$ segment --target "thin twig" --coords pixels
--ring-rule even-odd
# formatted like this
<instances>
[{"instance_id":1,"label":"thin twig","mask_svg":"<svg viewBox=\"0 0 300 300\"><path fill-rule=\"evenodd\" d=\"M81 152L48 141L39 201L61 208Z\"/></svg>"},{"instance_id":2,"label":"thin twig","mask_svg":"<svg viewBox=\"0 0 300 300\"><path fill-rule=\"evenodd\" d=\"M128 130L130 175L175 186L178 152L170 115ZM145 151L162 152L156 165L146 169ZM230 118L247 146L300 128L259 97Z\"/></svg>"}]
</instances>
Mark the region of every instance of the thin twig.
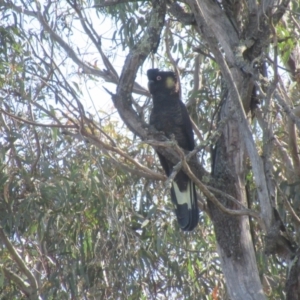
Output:
<instances>
[{"instance_id":1,"label":"thin twig","mask_svg":"<svg viewBox=\"0 0 300 300\"><path fill-rule=\"evenodd\" d=\"M241 216L247 215L251 216L257 220L262 230L266 230L266 226L259 214L252 210L246 208L238 210L234 210L226 208L223 204L220 203L213 193L211 193L207 187L197 178L191 170L184 157L182 161L184 171L195 183L201 191L208 199L208 200L212 202L222 211L230 215ZM177 147L177 151L182 151L178 146ZM231 196L230 199L232 200Z\"/></svg>"},{"instance_id":2,"label":"thin twig","mask_svg":"<svg viewBox=\"0 0 300 300\"><path fill-rule=\"evenodd\" d=\"M10 113L0 108L0 112L1 112L6 115L12 118L17 121L31 125L36 126L43 127L60 128L77 128L79 127L74 125L70 125L52 124L44 124L30 121L17 116Z\"/></svg>"},{"instance_id":3,"label":"thin twig","mask_svg":"<svg viewBox=\"0 0 300 300\"><path fill-rule=\"evenodd\" d=\"M81 131L82 136L86 138L92 143L101 149L105 148L106 150L114 152L118 154L131 163L142 172L150 175L152 179L154 178L157 180L165 180L165 176L150 169L141 164L125 152L119 148L105 143L98 138L83 129Z\"/></svg>"},{"instance_id":4,"label":"thin twig","mask_svg":"<svg viewBox=\"0 0 300 300\"><path fill-rule=\"evenodd\" d=\"M287 198L283 191L282 191L276 181L276 185L277 189L279 192L282 198L283 199L286 206L289 211L294 219L299 225L300 223L300 219L299 217L294 210Z\"/></svg>"},{"instance_id":5,"label":"thin twig","mask_svg":"<svg viewBox=\"0 0 300 300\"><path fill-rule=\"evenodd\" d=\"M183 151L174 140L168 141L163 141L149 140L145 142L154 146L159 147L169 148L173 147L179 155L181 160L173 168L173 170L167 181L168 187L170 183L174 178L180 169L183 168L185 172L195 183L199 188L203 194L207 197L207 199L214 203L219 209L225 213L232 215L239 216L247 215L251 216L257 220L263 230L265 230L266 226L258 213L245 207L237 200L233 197L219 190L212 187L208 187L201 182L191 170L187 162L197 151L193 150L186 155ZM222 205L210 190L220 194L230 200L242 207L242 209L238 210L227 209L223 204Z\"/></svg>"}]
</instances>

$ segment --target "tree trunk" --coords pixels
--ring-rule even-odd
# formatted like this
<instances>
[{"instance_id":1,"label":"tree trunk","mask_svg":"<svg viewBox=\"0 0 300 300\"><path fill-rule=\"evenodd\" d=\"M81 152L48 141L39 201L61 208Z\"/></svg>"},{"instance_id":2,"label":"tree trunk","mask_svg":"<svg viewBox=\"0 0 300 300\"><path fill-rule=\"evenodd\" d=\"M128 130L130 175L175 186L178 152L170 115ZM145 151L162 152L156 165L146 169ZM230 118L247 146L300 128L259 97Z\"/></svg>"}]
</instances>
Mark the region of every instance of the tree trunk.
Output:
<instances>
[{"instance_id":1,"label":"tree trunk","mask_svg":"<svg viewBox=\"0 0 300 300\"><path fill-rule=\"evenodd\" d=\"M222 5L208 0L190 0L188 2L194 14L198 30L209 45L210 50L219 66L227 86L220 113L220 120L229 119L223 129L222 134L217 143L214 151L212 177L214 181L213 185L220 190L234 197L242 204L247 206L245 187L245 161L246 157L250 158L263 220L263 230L268 232L272 226L273 218L273 212L263 164L256 148L246 116L249 112L255 77L255 71L252 64L263 52L270 42L271 31L270 26L270 18L276 24L284 12L288 1L283 3L275 12L272 2L265 2L259 7L250 3L247 27L240 27L232 22L232 18L238 21L238 14L242 12L242 5L239 9L236 2L222 1ZM237 217L222 213L216 206L209 202L210 214L214 224L218 247L230 299L265 299L257 267L250 229L248 217ZM223 196L217 198L225 207L239 209L238 205L234 205Z\"/></svg>"},{"instance_id":2,"label":"tree trunk","mask_svg":"<svg viewBox=\"0 0 300 300\"><path fill-rule=\"evenodd\" d=\"M231 216L222 212L213 204L209 202L210 213L214 224L216 236L218 244L218 249L229 294L231 299L265 299L261 283L258 272L254 249L250 229L249 220L248 216L240 217ZM242 142L237 115L233 115L224 128L222 135L216 145L214 153L213 171L212 175L215 181L215 187L224 192L234 197L243 204L247 206L245 186L245 162L246 156L244 143ZM220 114L220 119L227 117L231 113L229 108L233 103L229 93L227 91ZM222 196L217 199L225 206L234 209L240 208Z\"/></svg>"}]
</instances>

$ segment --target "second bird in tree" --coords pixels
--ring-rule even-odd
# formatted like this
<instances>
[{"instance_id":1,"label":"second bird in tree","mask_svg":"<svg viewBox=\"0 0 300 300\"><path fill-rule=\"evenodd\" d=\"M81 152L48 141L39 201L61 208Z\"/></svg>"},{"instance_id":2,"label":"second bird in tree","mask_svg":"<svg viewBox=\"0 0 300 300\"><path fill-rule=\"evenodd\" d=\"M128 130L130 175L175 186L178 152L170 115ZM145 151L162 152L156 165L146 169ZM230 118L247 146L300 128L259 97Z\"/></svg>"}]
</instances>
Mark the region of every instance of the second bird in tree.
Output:
<instances>
[{"instance_id":1,"label":"second bird in tree","mask_svg":"<svg viewBox=\"0 0 300 300\"><path fill-rule=\"evenodd\" d=\"M195 145L191 121L186 108L180 98L178 82L174 72L163 72L156 69L151 69L147 71L149 90L153 97L153 108L150 117L150 125L154 126L156 130L164 132L167 137L174 135L178 144L182 149L190 151L194 149ZM199 217L195 185L187 175L180 169L173 182L171 189L171 198L176 207L175 210L178 222L182 230L187 231L193 230L197 225ZM161 154L157 153L162 166L167 176L171 174L174 164Z\"/></svg>"}]
</instances>

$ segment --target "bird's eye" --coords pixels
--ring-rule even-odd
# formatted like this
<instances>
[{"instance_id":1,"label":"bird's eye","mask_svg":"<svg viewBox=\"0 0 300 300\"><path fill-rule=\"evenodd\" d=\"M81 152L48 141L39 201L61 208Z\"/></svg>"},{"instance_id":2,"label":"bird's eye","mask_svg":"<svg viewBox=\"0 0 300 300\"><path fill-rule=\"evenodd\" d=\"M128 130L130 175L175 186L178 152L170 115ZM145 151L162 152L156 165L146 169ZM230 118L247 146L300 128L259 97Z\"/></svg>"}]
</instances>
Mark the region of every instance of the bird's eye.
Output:
<instances>
[{"instance_id":1,"label":"bird's eye","mask_svg":"<svg viewBox=\"0 0 300 300\"><path fill-rule=\"evenodd\" d=\"M158 81L162 79L161 76L157 76L156 78Z\"/></svg>"}]
</instances>

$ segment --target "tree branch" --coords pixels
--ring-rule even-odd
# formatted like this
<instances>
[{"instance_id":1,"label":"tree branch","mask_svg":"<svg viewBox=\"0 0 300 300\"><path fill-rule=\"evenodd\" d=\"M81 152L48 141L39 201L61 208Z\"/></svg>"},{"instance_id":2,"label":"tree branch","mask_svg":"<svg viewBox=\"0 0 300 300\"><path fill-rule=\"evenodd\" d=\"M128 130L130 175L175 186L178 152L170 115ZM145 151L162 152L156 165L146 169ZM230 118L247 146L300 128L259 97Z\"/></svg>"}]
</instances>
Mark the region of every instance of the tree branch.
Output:
<instances>
[{"instance_id":1,"label":"tree branch","mask_svg":"<svg viewBox=\"0 0 300 300\"><path fill-rule=\"evenodd\" d=\"M46 124L34 122L17 116L10 113L0 108L0 112L1 112L6 115L22 123L25 123L30 125L42 127L59 128L76 128L78 127L74 125L70 125L52 124Z\"/></svg>"},{"instance_id":2,"label":"tree branch","mask_svg":"<svg viewBox=\"0 0 300 300\"><path fill-rule=\"evenodd\" d=\"M300 156L299 147L297 141L297 134L296 130L295 125L291 119L292 118L289 118L288 123L288 124L289 146L293 162L294 166L295 172L297 175L298 179L300 179ZM297 116L299 121L300 115L300 105L292 110L292 111L296 117Z\"/></svg>"},{"instance_id":3,"label":"tree branch","mask_svg":"<svg viewBox=\"0 0 300 300\"><path fill-rule=\"evenodd\" d=\"M5 7L10 8L19 13L27 15L35 18L39 20L45 31L49 33L53 40L57 42L65 51L68 57L69 57L82 69L83 73L92 75L103 78L105 81L114 83L118 85L118 81L114 74L110 72L100 70L92 67L85 63L80 59L72 48L53 30L44 18L39 8L37 11L30 11L25 9L21 6L17 6L10 1L6 3L3 3ZM134 82L133 88L133 92L142 95L149 96L149 92L138 84Z\"/></svg>"},{"instance_id":4,"label":"tree branch","mask_svg":"<svg viewBox=\"0 0 300 300\"><path fill-rule=\"evenodd\" d=\"M240 216L247 215L251 216L257 220L261 228L266 231L265 225L259 214L252 210L248 209L241 203L233 197L228 194L221 191L215 188L204 185L198 178L191 170L187 162L196 152L196 150L191 151L186 156L181 148L180 148L175 140L169 141L165 141L149 140L145 142L155 147L174 148L181 158L181 160L174 166L171 174L168 178L165 184L168 189L171 183L174 179L176 175L182 167L185 172L195 183L199 188L202 193L206 196L208 200L212 202L222 211L227 214L231 215ZM238 210L234 210L226 208L223 204L218 201L218 200L210 190L223 196L238 205L243 209Z\"/></svg>"},{"instance_id":5,"label":"tree branch","mask_svg":"<svg viewBox=\"0 0 300 300\"><path fill-rule=\"evenodd\" d=\"M244 209L236 210L228 209L222 204L218 200L209 190L198 178L198 177L194 175L190 169L184 158L183 163L183 168L186 173L195 183L199 188L203 194L207 197L209 201L213 202L221 211L230 215L240 216L247 215L251 216L257 220L262 230L266 231L266 227L264 222L258 213L246 208L240 203L240 204L243 208ZM222 195L232 201L234 198L217 190L210 187L214 192L222 193ZM234 202L238 202L236 199Z\"/></svg>"},{"instance_id":6,"label":"tree branch","mask_svg":"<svg viewBox=\"0 0 300 300\"><path fill-rule=\"evenodd\" d=\"M28 268L25 263L16 250L10 241L7 237L2 227L0 227L0 239L2 240L6 247L9 253L14 261L18 266L20 270L21 271L22 271L24 275L26 275L30 283L31 289L32 287L32 292L37 293L38 288L36 280L34 276L30 270Z\"/></svg>"},{"instance_id":7,"label":"tree branch","mask_svg":"<svg viewBox=\"0 0 300 300\"><path fill-rule=\"evenodd\" d=\"M97 8L101 8L106 7L113 6L124 3L128 3L141 1L143 0L100 0L96 2L99 2L99 4L95 4L93 7Z\"/></svg>"},{"instance_id":8,"label":"tree branch","mask_svg":"<svg viewBox=\"0 0 300 300\"><path fill-rule=\"evenodd\" d=\"M272 222L272 209L267 184L261 159L258 154L253 138L247 119L243 106L243 104L232 74L226 62L224 57L216 43L216 38L214 33L208 25L210 23L204 23L207 31L206 38L210 44L211 50L216 60L220 67L230 93L233 99L234 105L231 109L233 114L237 113L239 120L239 130L244 142L251 161L257 190L262 212L264 222L268 228ZM198 4L196 8L200 15L202 20L206 21L207 17L205 14L207 12L202 9L203 5L198 2Z\"/></svg>"},{"instance_id":9,"label":"tree branch","mask_svg":"<svg viewBox=\"0 0 300 300\"><path fill-rule=\"evenodd\" d=\"M235 29L224 12L216 2L207 0L196 0L194 1L188 0L189 5L194 13L195 18L199 29L205 35L206 39L215 44L220 43L222 48L225 52L226 58L230 65L235 65L235 59L234 52L235 48L239 45L239 40ZM217 22L214 20L218 20Z\"/></svg>"},{"instance_id":10,"label":"tree branch","mask_svg":"<svg viewBox=\"0 0 300 300\"><path fill-rule=\"evenodd\" d=\"M160 173L154 171L141 164L121 149L116 146L110 145L102 141L101 139L97 138L95 134L91 134L83 128L80 129L79 135L66 131L63 133L75 137L82 140L88 139L87 140L101 150L105 150L109 156L111 161L116 165L134 174L138 174L140 176L154 180L164 180L167 178ZM110 152L116 153L122 157L128 162L132 164L135 168L131 168L128 164L125 164L115 158L111 156Z\"/></svg>"},{"instance_id":11,"label":"tree branch","mask_svg":"<svg viewBox=\"0 0 300 300\"><path fill-rule=\"evenodd\" d=\"M300 225L300 219L299 217L294 210L287 198L283 191L282 191L277 183L276 182L276 186L282 198L284 203L288 210L291 214L291 215L298 225Z\"/></svg>"},{"instance_id":12,"label":"tree branch","mask_svg":"<svg viewBox=\"0 0 300 300\"><path fill-rule=\"evenodd\" d=\"M100 37L94 29L91 23L87 21L87 19L85 15L83 15L83 11L81 7L79 7L77 1L74 1L74 2L73 6L70 2L72 1L68 1L68 2L76 12L78 16L82 26L84 30L93 43L94 45L97 49L99 53L106 68L106 72L108 73L110 77L115 79L116 83L119 79L119 77L115 69L106 56L102 50L101 43L101 39Z\"/></svg>"},{"instance_id":13,"label":"tree branch","mask_svg":"<svg viewBox=\"0 0 300 300\"><path fill-rule=\"evenodd\" d=\"M134 81L137 71L151 51L155 52L159 44L160 36L164 23L166 8L166 2L162 0L152 0L152 6L153 6L149 23L144 35L127 56L123 67L116 93L112 98L120 116L128 128L143 139L147 138L147 133L145 129L145 124L140 119L136 112L133 109L131 103L131 95Z\"/></svg>"},{"instance_id":14,"label":"tree branch","mask_svg":"<svg viewBox=\"0 0 300 300\"><path fill-rule=\"evenodd\" d=\"M4 266L0 266L0 270L1 268L4 274L7 279L13 281L21 290L27 297L30 297L32 294L32 290L28 284L27 282L26 282L19 276L5 267Z\"/></svg>"},{"instance_id":15,"label":"tree branch","mask_svg":"<svg viewBox=\"0 0 300 300\"><path fill-rule=\"evenodd\" d=\"M177 152L180 153L182 166L186 174L192 179L209 201L213 202L219 209L225 213L232 215L239 216L248 215L254 217L258 222L263 230L266 230L265 225L259 214L251 210L246 208L237 200L231 196L219 190L212 187L206 187L191 170L188 164L186 159L187 157L177 143L173 143L174 146ZM221 194L230 200L242 207L244 209L238 210L234 210L226 208L209 190L211 190L217 193Z\"/></svg>"},{"instance_id":16,"label":"tree branch","mask_svg":"<svg viewBox=\"0 0 300 300\"><path fill-rule=\"evenodd\" d=\"M168 11L175 17L177 21L182 23L184 25L195 25L196 23L195 16L191 13L186 13L182 7L176 2L175 2L168 4Z\"/></svg>"},{"instance_id":17,"label":"tree branch","mask_svg":"<svg viewBox=\"0 0 300 300\"><path fill-rule=\"evenodd\" d=\"M285 98L284 96L282 97L276 90L275 95L275 96L278 101L278 102L283 109L284 111L295 125L297 126L298 130L300 130L300 118L299 118L295 115L293 111L286 102L284 98Z\"/></svg>"}]
</instances>

